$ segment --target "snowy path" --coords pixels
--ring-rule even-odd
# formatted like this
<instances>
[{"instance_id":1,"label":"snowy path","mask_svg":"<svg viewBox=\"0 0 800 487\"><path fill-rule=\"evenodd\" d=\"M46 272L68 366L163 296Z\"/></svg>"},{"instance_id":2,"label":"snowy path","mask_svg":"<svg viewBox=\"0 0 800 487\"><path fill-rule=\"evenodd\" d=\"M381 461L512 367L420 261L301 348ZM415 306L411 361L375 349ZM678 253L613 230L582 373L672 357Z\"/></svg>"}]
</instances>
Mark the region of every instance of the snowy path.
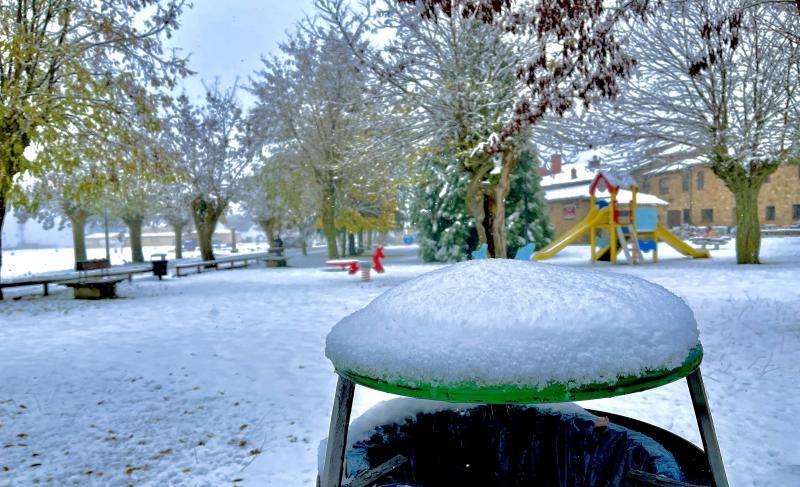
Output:
<instances>
[{"instance_id":1,"label":"snowy path","mask_svg":"<svg viewBox=\"0 0 800 487\"><path fill-rule=\"evenodd\" d=\"M395 250L389 253L387 273L366 284L352 276L318 271L319 256L294 260L292 269L256 269L210 273L179 280L140 279L121 286L119 301L76 302L65 289L48 298L34 296L0 302L0 486L28 486L37 481L50 485L314 485L317 443L326 435L335 378L323 352L325 335L334 323L390 287L437 266L420 265ZM800 440L795 419L800 407L800 239L766 239L763 254L767 264L756 267L735 267L730 248L716 252L710 261L673 260L665 250L657 266L600 268L639 275L684 296L697 315L706 352L703 370L732 486L800 484ZM698 442L698 437L684 383L626 397L592 402L589 406L627 414L659 424ZM356 415L386 396L359 388L356 394ZM563 265L585 265L585 249L575 248L552 263Z\"/></svg>"}]
</instances>

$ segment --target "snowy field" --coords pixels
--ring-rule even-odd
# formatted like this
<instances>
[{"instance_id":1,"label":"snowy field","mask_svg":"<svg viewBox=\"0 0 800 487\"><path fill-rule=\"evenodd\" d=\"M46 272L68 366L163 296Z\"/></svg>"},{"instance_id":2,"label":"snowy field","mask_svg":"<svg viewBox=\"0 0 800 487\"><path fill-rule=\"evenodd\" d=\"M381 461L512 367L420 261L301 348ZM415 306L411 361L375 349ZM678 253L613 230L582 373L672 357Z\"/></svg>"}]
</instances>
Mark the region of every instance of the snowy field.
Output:
<instances>
[{"instance_id":1,"label":"snowy field","mask_svg":"<svg viewBox=\"0 0 800 487\"><path fill-rule=\"evenodd\" d=\"M338 320L361 307L386 289L438 266L419 264L412 248L388 248L387 272L364 284L354 276L318 270L324 257L318 251L306 258L291 256L289 269L255 268L158 281L147 276L119 286L120 300L74 301L69 290L56 287L49 298L14 289L0 305L0 486L57 485L258 485L291 486L314 485L318 443L327 433L335 377L323 351L326 334ZM702 369L732 486L800 486L800 387L800 238L764 239L762 266L736 266L731 245L723 247L708 260L683 259L666 248L661 249L661 263L635 267L599 265L595 268L637 275L664 286L683 297L696 313L706 354ZM584 406L616 412L652 422L700 442L684 381L626 397L586 402ZM4 253L4 265L30 269L53 256L30 250L27 257ZM572 247L551 261L556 265L588 266L588 248ZM357 388L354 417L388 395ZM597 302L597 313L608 312Z\"/></svg>"}]
</instances>

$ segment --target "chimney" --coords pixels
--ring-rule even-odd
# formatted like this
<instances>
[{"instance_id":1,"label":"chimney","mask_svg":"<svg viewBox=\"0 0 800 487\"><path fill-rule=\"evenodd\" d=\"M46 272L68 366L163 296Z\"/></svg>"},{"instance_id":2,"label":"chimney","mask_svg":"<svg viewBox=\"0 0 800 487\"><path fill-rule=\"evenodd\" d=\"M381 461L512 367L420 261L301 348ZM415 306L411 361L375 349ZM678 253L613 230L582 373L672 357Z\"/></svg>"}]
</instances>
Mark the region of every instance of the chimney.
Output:
<instances>
[{"instance_id":1,"label":"chimney","mask_svg":"<svg viewBox=\"0 0 800 487\"><path fill-rule=\"evenodd\" d=\"M577 173L577 169L573 167L571 170L571 179L573 180L577 179L578 175Z\"/></svg>"},{"instance_id":2,"label":"chimney","mask_svg":"<svg viewBox=\"0 0 800 487\"><path fill-rule=\"evenodd\" d=\"M595 154L589 162L588 167L591 169L599 169L600 165L600 159Z\"/></svg>"},{"instance_id":3,"label":"chimney","mask_svg":"<svg viewBox=\"0 0 800 487\"><path fill-rule=\"evenodd\" d=\"M557 174L561 173L562 158L560 154L552 154L550 162L550 174Z\"/></svg>"}]
</instances>

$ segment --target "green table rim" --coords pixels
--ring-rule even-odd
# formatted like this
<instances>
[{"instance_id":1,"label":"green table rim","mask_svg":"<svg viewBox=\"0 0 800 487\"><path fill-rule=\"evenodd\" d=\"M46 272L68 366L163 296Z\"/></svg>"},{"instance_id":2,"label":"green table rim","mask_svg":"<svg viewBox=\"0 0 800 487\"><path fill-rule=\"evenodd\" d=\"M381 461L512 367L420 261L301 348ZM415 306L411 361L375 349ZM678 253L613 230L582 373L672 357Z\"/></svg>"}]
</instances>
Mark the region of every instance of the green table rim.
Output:
<instances>
[{"instance_id":1,"label":"green table rim","mask_svg":"<svg viewBox=\"0 0 800 487\"><path fill-rule=\"evenodd\" d=\"M480 386L473 383L466 383L447 385L414 384L402 381L392 382L366 376L350 370L337 369L338 373L360 385L384 392L404 396L449 402L499 404L517 403L532 404L565 402L604 398L640 392L667 384L683 378L699 367L703 357L702 345L698 342L681 365L677 368L648 371L643 374L620 377L613 382L572 385L558 382L549 384L543 388L513 386Z\"/></svg>"}]
</instances>

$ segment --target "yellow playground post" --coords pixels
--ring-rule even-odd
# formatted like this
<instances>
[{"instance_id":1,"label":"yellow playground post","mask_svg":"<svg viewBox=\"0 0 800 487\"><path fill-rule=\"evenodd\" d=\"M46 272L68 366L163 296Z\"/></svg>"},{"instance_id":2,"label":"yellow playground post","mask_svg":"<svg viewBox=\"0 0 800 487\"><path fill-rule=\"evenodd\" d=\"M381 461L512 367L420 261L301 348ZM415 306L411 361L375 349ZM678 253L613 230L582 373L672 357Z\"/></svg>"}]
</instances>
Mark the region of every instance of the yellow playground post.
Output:
<instances>
[{"instance_id":1,"label":"yellow playground post","mask_svg":"<svg viewBox=\"0 0 800 487\"><path fill-rule=\"evenodd\" d=\"M658 223L656 208L637 207L638 186L633 178L626 174L621 175L601 170L597 175L589 187L590 209L586 216L575 226L558 237L531 257L535 261L551 258L588 232L591 251L591 261L608 261L618 263L618 254L623 253L627 263L637 264L643 262L643 253L652 252L653 263L658 261L658 241L666 243L685 255L695 258L708 258L711 254L706 250L695 249ZM629 192L626 196L627 202L621 204L619 196L621 189ZM597 198L597 191L602 192L608 191L609 197ZM602 232L603 236L599 236L597 232Z\"/></svg>"}]
</instances>

